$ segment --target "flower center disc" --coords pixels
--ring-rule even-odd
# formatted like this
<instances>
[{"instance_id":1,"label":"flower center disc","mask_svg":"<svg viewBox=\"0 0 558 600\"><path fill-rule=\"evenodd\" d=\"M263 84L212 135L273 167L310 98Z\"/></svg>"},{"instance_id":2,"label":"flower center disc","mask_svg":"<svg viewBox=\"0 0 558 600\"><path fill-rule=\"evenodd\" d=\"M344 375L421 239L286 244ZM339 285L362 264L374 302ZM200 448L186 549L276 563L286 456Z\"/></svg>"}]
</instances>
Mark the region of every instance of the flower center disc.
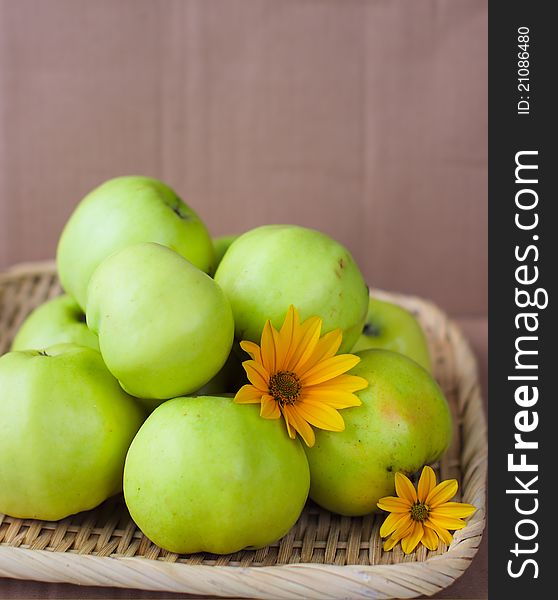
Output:
<instances>
[{"instance_id":1,"label":"flower center disc","mask_svg":"<svg viewBox=\"0 0 558 600\"><path fill-rule=\"evenodd\" d=\"M424 504L417 502L411 506L411 510L410 511L412 519L416 521L424 521L428 517L429 511L428 507Z\"/></svg>"},{"instance_id":2,"label":"flower center disc","mask_svg":"<svg viewBox=\"0 0 558 600\"><path fill-rule=\"evenodd\" d=\"M296 373L289 371L281 371L271 376L269 383L269 393L282 407L286 404L293 405L300 394L301 386L300 381Z\"/></svg>"}]
</instances>

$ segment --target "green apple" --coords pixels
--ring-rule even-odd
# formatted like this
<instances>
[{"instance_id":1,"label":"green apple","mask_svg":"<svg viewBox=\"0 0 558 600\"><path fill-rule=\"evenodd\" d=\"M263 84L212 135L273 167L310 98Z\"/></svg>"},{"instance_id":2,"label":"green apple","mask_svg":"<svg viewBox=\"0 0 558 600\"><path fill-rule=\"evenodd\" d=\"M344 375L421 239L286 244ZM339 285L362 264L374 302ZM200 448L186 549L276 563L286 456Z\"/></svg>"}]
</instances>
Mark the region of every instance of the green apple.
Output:
<instances>
[{"instance_id":1,"label":"green apple","mask_svg":"<svg viewBox=\"0 0 558 600\"><path fill-rule=\"evenodd\" d=\"M246 372L242 366L242 362L238 352L233 347L226 362L219 372L208 382L193 394L197 396L231 394L235 394L243 384L249 383L246 377ZM245 360L249 359L247 354Z\"/></svg>"},{"instance_id":2,"label":"green apple","mask_svg":"<svg viewBox=\"0 0 558 600\"><path fill-rule=\"evenodd\" d=\"M222 259L224 255L230 246L239 236L237 235L229 235L213 238L213 243L215 251L215 263L214 271L216 270Z\"/></svg>"},{"instance_id":3,"label":"green apple","mask_svg":"<svg viewBox=\"0 0 558 600\"><path fill-rule=\"evenodd\" d=\"M370 298L367 319L362 333L352 350L354 352L374 348L381 348L398 352L411 358L431 373L431 363L427 340L422 328L417 320L409 311L398 305L386 301Z\"/></svg>"},{"instance_id":4,"label":"green apple","mask_svg":"<svg viewBox=\"0 0 558 600\"><path fill-rule=\"evenodd\" d=\"M297 520L305 504L310 481L307 461L299 440L289 439L282 421L260 418L258 406L235 404L231 398L208 397L176 398L161 405L148 418L136 436L127 455L124 474L124 495L131 516L146 536L159 546L172 552L183 553L211 552L217 554L228 554L242 549L263 547L283 537Z\"/></svg>"},{"instance_id":5,"label":"green apple","mask_svg":"<svg viewBox=\"0 0 558 600\"><path fill-rule=\"evenodd\" d=\"M73 343L99 350L98 337L87 327L85 315L75 301L69 295L63 295L46 302L35 309L25 320L18 331L13 341L11 349L14 351L32 349L40 350L61 343Z\"/></svg>"},{"instance_id":6,"label":"green apple","mask_svg":"<svg viewBox=\"0 0 558 600\"><path fill-rule=\"evenodd\" d=\"M98 351L74 344L59 344L42 351L25 351L11 352L0 357L0 512L19 518L58 520L72 514L93 508L109 497L121 491L124 461L129 446L146 415L131 397L126 394L106 368Z\"/></svg>"},{"instance_id":7,"label":"green apple","mask_svg":"<svg viewBox=\"0 0 558 600\"><path fill-rule=\"evenodd\" d=\"M261 226L240 236L229 248L218 267L215 278L230 300L235 320L237 338L259 343L266 320L270 319L275 328L280 328L290 304L298 308L302 321L316 314L323 319L323 333L339 328L344 332L341 352L350 350L362 332L368 308L368 289L360 271L348 250L326 235L317 231L297 226L285 225Z\"/></svg>"},{"instance_id":8,"label":"green apple","mask_svg":"<svg viewBox=\"0 0 558 600\"><path fill-rule=\"evenodd\" d=\"M305 448L310 467L311 477L310 497L321 506L334 512L350 516L363 515L377 510L376 503L380 498L394 493L394 477L396 472L411 473L441 457L451 443L452 419L446 399L438 385L428 372L415 362L401 354L387 350L375 349L360 352L361 362L349 372L364 378L370 383L367 388L355 394L363 401L361 406L342 410L346 428L343 432L316 431L316 442L313 448Z\"/></svg>"},{"instance_id":9,"label":"green apple","mask_svg":"<svg viewBox=\"0 0 558 600\"><path fill-rule=\"evenodd\" d=\"M138 242L155 242L173 249L203 271L209 272L214 264L214 251L212 241L204 224L193 210L182 201L172 189L160 181L148 177L128 176L109 180L90 192L79 204L71 216L62 233L57 249L57 266L63 288L72 295L81 307L85 308L87 287L91 275L104 258L121 249Z\"/></svg>"},{"instance_id":10,"label":"green apple","mask_svg":"<svg viewBox=\"0 0 558 600\"><path fill-rule=\"evenodd\" d=\"M148 242L130 246L117 252L102 262L92 276L88 290L86 314L88 326L99 335L100 350L108 368L127 392L135 396L153 400L152 407L167 399L193 392L209 381L223 367L231 349L234 331L234 323L229 302L215 281L174 251L161 245Z\"/></svg>"}]
</instances>

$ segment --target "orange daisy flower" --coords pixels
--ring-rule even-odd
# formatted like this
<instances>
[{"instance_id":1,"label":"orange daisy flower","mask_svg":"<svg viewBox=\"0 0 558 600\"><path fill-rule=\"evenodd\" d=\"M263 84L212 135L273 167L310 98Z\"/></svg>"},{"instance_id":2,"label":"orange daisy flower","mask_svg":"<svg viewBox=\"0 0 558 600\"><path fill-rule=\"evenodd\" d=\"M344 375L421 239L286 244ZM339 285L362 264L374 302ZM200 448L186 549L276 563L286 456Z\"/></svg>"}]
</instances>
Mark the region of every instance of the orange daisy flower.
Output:
<instances>
[{"instance_id":1,"label":"orange daisy flower","mask_svg":"<svg viewBox=\"0 0 558 600\"><path fill-rule=\"evenodd\" d=\"M368 383L363 377L344 374L359 362L360 358L350 354L336 355L342 340L342 330L335 330L320 337L323 320L315 315L301 324L296 308L290 305L282 327L278 332L268 319L263 329L260 346L250 341L242 341L240 345L252 358L242 363L251 384L244 385L237 393L234 400L238 403L261 403L260 416L270 419L284 418L289 436L294 439L297 431L309 447L315 444L315 435L311 426L332 431L344 431L345 423L337 410L361 405L361 400L353 393L367 387Z\"/></svg>"},{"instance_id":2,"label":"orange daisy flower","mask_svg":"<svg viewBox=\"0 0 558 600\"><path fill-rule=\"evenodd\" d=\"M384 551L390 551L400 540L403 553L410 554L420 542L430 550L437 550L440 538L447 546L451 543L453 537L449 530L460 530L467 524L463 519L474 513L476 509L472 504L448 501L458 492L458 482L453 479L436 484L436 475L431 467L425 465L420 477L417 490L406 476L400 473L395 473L395 484L397 496L385 497L379 500L377 504L379 508L390 512L380 529L380 537L389 537L384 543Z\"/></svg>"}]
</instances>

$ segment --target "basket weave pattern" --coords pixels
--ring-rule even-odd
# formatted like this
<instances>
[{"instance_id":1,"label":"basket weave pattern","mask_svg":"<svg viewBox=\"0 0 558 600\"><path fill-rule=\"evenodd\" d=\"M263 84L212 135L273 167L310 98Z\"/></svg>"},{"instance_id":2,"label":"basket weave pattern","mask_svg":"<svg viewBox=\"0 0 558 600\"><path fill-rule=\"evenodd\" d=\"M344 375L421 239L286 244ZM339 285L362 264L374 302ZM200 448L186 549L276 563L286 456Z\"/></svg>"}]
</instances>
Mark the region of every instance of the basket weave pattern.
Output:
<instances>
[{"instance_id":1,"label":"basket weave pattern","mask_svg":"<svg viewBox=\"0 0 558 600\"><path fill-rule=\"evenodd\" d=\"M148 540L131 520L121 497L112 498L96 509L55 522L16 519L0 514L0 576L95 585L117 586L213 595L276 598L368 598L413 597L423 594L430 595L451 584L466 569L477 550L485 524L486 430L475 358L458 328L434 305L424 300L374 290L374 296L401 304L416 315L426 331L432 355L435 375L446 395L454 417L454 435L452 445L435 469L439 478L457 478L460 484L461 500L475 505L478 509L463 530L456 532L449 550L443 544L433 553L422 546L414 553L406 557L398 546L391 552L383 552L379 529L383 520L381 515L352 518L334 515L309 502L299 520L287 535L276 543L257 551L241 551L224 557L207 554L180 555L163 550ZM33 308L61 292L53 263L19 266L0 276L0 354L6 352L20 324Z\"/></svg>"}]
</instances>

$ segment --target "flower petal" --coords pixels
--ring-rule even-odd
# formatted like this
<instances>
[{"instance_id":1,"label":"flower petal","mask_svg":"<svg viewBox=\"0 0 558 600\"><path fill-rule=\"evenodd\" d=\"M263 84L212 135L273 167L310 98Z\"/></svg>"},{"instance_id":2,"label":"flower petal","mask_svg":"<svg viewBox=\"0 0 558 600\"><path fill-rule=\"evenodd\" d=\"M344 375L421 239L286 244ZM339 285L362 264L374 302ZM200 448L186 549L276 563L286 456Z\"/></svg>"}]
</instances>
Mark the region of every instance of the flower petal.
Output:
<instances>
[{"instance_id":1,"label":"flower petal","mask_svg":"<svg viewBox=\"0 0 558 600\"><path fill-rule=\"evenodd\" d=\"M476 507L470 504L457 502L447 502L432 509L432 513L443 516L458 518L465 518L471 515L477 510Z\"/></svg>"},{"instance_id":2,"label":"flower petal","mask_svg":"<svg viewBox=\"0 0 558 600\"><path fill-rule=\"evenodd\" d=\"M310 403L324 404L336 409L341 409L351 407L360 406L362 403L360 399L355 395L347 392L334 392L332 391L322 392L317 385L316 388L305 388L301 395L301 400Z\"/></svg>"},{"instance_id":3,"label":"flower petal","mask_svg":"<svg viewBox=\"0 0 558 600\"><path fill-rule=\"evenodd\" d=\"M312 385L308 384L306 389L311 390L318 389L325 391L335 391L339 390L351 393L364 389L369 385L367 380L361 377L352 375L342 374L327 381L316 385Z\"/></svg>"},{"instance_id":4,"label":"flower petal","mask_svg":"<svg viewBox=\"0 0 558 600\"><path fill-rule=\"evenodd\" d=\"M278 404L272 396L268 395L265 395L261 398L262 402L260 412L260 416L267 419L277 419L281 417L281 412Z\"/></svg>"},{"instance_id":5,"label":"flower petal","mask_svg":"<svg viewBox=\"0 0 558 600\"><path fill-rule=\"evenodd\" d=\"M312 367L323 360L333 357L338 351L342 341L342 329L337 329L325 334L318 342L317 342L313 352L304 361L302 356L294 370L301 376Z\"/></svg>"},{"instance_id":6,"label":"flower petal","mask_svg":"<svg viewBox=\"0 0 558 600\"><path fill-rule=\"evenodd\" d=\"M326 405L317 403L311 403L303 401L298 401L293 408L299 416L312 425L321 429L332 431L343 431L345 428L344 420L337 410Z\"/></svg>"},{"instance_id":7,"label":"flower petal","mask_svg":"<svg viewBox=\"0 0 558 600\"><path fill-rule=\"evenodd\" d=\"M425 528L429 528L436 532L440 539L448 546L450 545L454 537L445 529L432 522L429 518L424 523Z\"/></svg>"},{"instance_id":8,"label":"flower petal","mask_svg":"<svg viewBox=\"0 0 558 600\"><path fill-rule=\"evenodd\" d=\"M290 371L296 371L296 366L299 362L303 362L309 358L313 352L319 340L322 323L322 318L315 316L306 320L300 327L298 340L295 348L286 364L286 369Z\"/></svg>"},{"instance_id":9,"label":"flower petal","mask_svg":"<svg viewBox=\"0 0 558 600\"><path fill-rule=\"evenodd\" d=\"M382 525L380 529L380 537L386 537L390 536L393 532L404 525L408 525L411 521L410 515L408 513L404 514L398 513L392 513L387 516Z\"/></svg>"},{"instance_id":10,"label":"flower petal","mask_svg":"<svg viewBox=\"0 0 558 600\"><path fill-rule=\"evenodd\" d=\"M401 544L402 549L405 554L410 554L415 549L418 544L422 539L424 534L424 529L422 523L418 521L415 521L413 529L410 534L407 535L402 539Z\"/></svg>"},{"instance_id":11,"label":"flower petal","mask_svg":"<svg viewBox=\"0 0 558 600\"><path fill-rule=\"evenodd\" d=\"M438 536L433 529L424 526L424 532L422 537L421 542L424 546L430 550L437 550L439 544L439 540Z\"/></svg>"},{"instance_id":12,"label":"flower petal","mask_svg":"<svg viewBox=\"0 0 558 600\"><path fill-rule=\"evenodd\" d=\"M463 528L466 526L466 522L459 518L443 516L438 514L434 511L431 511L428 517L428 520L439 528L443 528L449 530L458 530Z\"/></svg>"},{"instance_id":13,"label":"flower petal","mask_svg":"<svg viewBox=\"0 0 558 600\"><path fill-rule=\"evenodd\" d=\"M400 540L392 536L385 541L383 546L383 550L387 552L391 550L399 541Z\"/></svg>"},{"instance_id":14,"label":"flower petal","mask_svg":"<svg viewBox=\"0 0 558 600\"><path fill-rule=\"evenodd\" d=\"M249 360L242 363L249 380L256 388L260 389L263 393L267 393L269 388L269 374L261 364L253 360Z\"/></svg>"},{"instance_id":15,"label":"flower petal","mask_svg":"<svg viewBox=\"0 0 558 600\"><path fill-rule=\"evenodd\" d=\"M292 426L301 436L308 447L312 447L315 442L315 435L309 424L302 418L298 414L295 408L291 406L283 406L283 414L288 414L289 420Z\"/></svg>"},{"instance_id":16,"label":"flower petal","mask_svg":"<svg viewBox=\"0 0 558 600\"><path fill-rule=\"evenodd\" d=\"M349 354L343 354L334 356L319 363L310 369L301 378L302 385L315 385L330 380L339 375L343 374L354 367L360 361L360 357Z\"/></svg>"},{"instance_id":17,"label":"flower petal","mask_svg":"<svg viewBox=\"0 0 558 600\"><path fill-rule=\"evenodd\" d=\"M291 439L295 439L296 437L296 431L292 425L289 419L289 416L284 410L280 412L282 412L287 429L288 434Z\"/></svg>"},{"instance_id":18,"label":"flower petal","mask_svg":"<svg viewBox=\"0 0 558 600\"><path fill-rule=\"evenodd\" d=\"M290 305L281 328L275 337L276 341L277 353L276 362L278 370L285 370L288 361L295 348L297 339L297 335L299 324L299 317L297 312L293 305Z\"/></svg>"},{"instance_id":19,"label":"flower petal","mask_svg":"<svg viewBox=\"0 0 558 600\"><path fill-rule=\"evenodd\" d=\"M338 376L317 385L308 384L307 389L312 390L316 387L325 390L341 390L352 394L368 387L368 381L363 377L359 377L356 375L336 375Z\"/></svg>"},{"instance_id":20,"label":"flower petal","mask_svg":"<svg viewBox=\"0 0 558 600\"><path fill-rule=\"evenodd\" d=\"M250 341L241 341L240 346L244 351L250 355L252 359L256 361L261 363L262 359L260 347L256 344Z\"/></svg>"},{"instance_id":21,"label":"flower petal","mask_svg":"<svg viewBox=\"0 0 558 600\"><path fill-rule=\"evenodd\" d=\"M243 404L260 403L262 399L262 391L250 384L246 384L241 387L236 394L234 398L234 402L239 404Z\"/></svg>"},{"instance_id":22,"label":"flower petal","mask_svg":"<svg viewBox=\"0 0 558 600\"><path fill-rule=\"evenodd\" d=\"M418 483L418 491L417 496L420 503L425 503L427 497L429 493L433 490L436 485L436 476L432 468L428 466L424 466Z\"/></svg>"},{"instance_id":23,"label":"flower petal","mask_svg":"<svg viewBox=\"0 0 558 600\"><path fill-rule=\"evenodd\" d=\"M443 481L433 488L426 498L426 503L430 508L434 508L439 505L448 501L456 495L458 488L458 482L454 479L453 479Z\"/></svg>"},{"instance_id":24,"label":"flower petal","mask_svg":"<svg viewBox=\"0 0 558 600\"><path fill-rule=\"evenodd\" d=\"M273 336L273 342L275 345L275 364L277 371L285 371L285 358L290 349L293 342L294 318L294 314L291 306L287 312L283 325L279 331L272 326L271 328L271 332Z\"/></svg>"},{"instance_id":25,"label":"flower petal","mask_svg":"<svg viewBox=\"0 0 558 600\"><path fill-rule=\"evenodd\" d=\"M409 513L411 505L408 500L394 496L382 497L377 503L377 505L380 509L395 513Z\"/></svg>"},{"instance_id":26,"label":"flower petal","mask_svg":"<svg viewBox=\"0 0 558 600\"><path fill-rule=\"evenodd\" d=\"M410 519L406 522L402 522L392 534L395 539L399 540L405 537L411 533L413 529L415 521Z\"/></svg>"},{"instance_id":27,"label":"flower petal","mask_svg":"<svg viewBox=\"0 0 558 600\"><path fill-rule=\"evenodd\" d=\"M417 496L416 491L412 483L409 478L400 472L396 472L395 477L395 486L397 495L401 498L405 498L407 500L413 505L417 501Z\"/></svg>"},{"instance_id":28,"label":"flower petal","mask_svg":"<svg viewBox=\"0 0 558 600\"><path fill-rule=\"evenodd\" d=\"M275 358L276 372L284 370L284 359L288 348L283 345L281 341L280 334L272 325L271 328L272 335L275 348Z\"/></svg>"},{"instance_id":29,"label":"flower petal","mask_svg":"<svg viewBox=\"0 0 558 600\"><path fill-rule=\"evenodd\" d=\"M267 320L262 331L261 342L261 351L262 363L267 372L271 374L276 372L276 353L275 340L273 335L271 322Z\"/></svg>"}]
</instances>

